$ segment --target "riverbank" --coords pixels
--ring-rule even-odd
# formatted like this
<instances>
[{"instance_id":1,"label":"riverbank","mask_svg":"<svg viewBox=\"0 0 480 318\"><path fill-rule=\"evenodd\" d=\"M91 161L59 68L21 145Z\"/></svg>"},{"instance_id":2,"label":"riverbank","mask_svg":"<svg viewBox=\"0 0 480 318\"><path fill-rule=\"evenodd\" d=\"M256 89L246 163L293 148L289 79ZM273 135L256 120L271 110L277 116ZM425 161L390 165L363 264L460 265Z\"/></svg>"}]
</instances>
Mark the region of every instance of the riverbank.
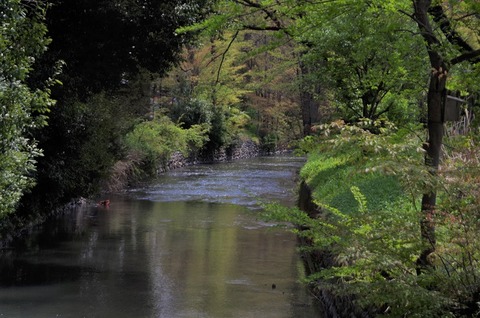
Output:
<instances>
[{"instance_id":1,"label":"riverbank","mask_svg":"<svg viewBox=\"0 0 480 318\"><path fill-rule=\"evenodd\" d=\"M28 215L11 214L0 220L0 249L7 249L11 248L12 242L30 234L32 229L40 225L50 218L54 218L86 205L96 205L94 200L82 198L72 198L67 204L44 212L37 211L33 211ZM159 166L157 170L157 174L161 174L165 172L187 166L209 163L219 163L223 162L257 157L264 155L272 155L262 150L261 146L252 140L245 140L228 147L224 147L208 155L202 156L197 155L185 156L180 152L174 152L166 163ZM129 162L135 162L135 158L127 158L126 160L119 162L113 167L111 177L104 182L100 196L105 196L110 193L120 192L126 189L133 184L138 183L138 180L132 182L132 164ZM288 151L287 149L277 150L276 154Z\"/></svg>"},{"instance_id":2,"label":"riverbank","mask_svg":"<svg viewBox=\"0 0 480 318\"><path fill-rule=\"evenodd\" d=\"M478 183L471 182L478 173L478 162L473 162L470 169L455 172L464 174L462 178L457 175L448 174L447 166L455 162L444 161L442 169L448 178L438 180L444 190L439 193L439 203L436 211L428 216L435 225L436 237L435 250L429 257L430 267L419 262L419 257L427 244L421 234L422 213L419 202L422 192L411 187L407 189L397 175L365 168L365 163L354 157L341 154L312 153L300 173L302 182L299 195L299 207L302 211L291 211L280 215L282 219L296 224L299 229L298 235L305 248L303 257L313 291L329 311L331 317L366 317L386 314L393 317L407 316L430 317L470 317L478 313L478 283L474 279L478 274L478 205L472 203L478 201ZM465 285L465 281L471 281L471 285ZM398 166L405 163L393 162ZM408 175L413 178L420 178L414 175Z\"/></svg>"},{"instance_id":3,"label":"riverbank","mask_svg":"<svg viewBox=\"0 0 480 318\"><path fill-rule=\"evenodd\" d=\"M176 152L171 156L166 165L159 167L158 173L162 173L171 170L191 165L209 163L215 163L236 160L256 157L262 155L261 146L252 140L246 140L237 143L237 144L227 147L222 147L218 150L204 156L194 155L185 157L181 152Z\"/></svg>"},{"instance_id":4,"label":"riverbank","mask_svg":"<svg viewBox=\"0 0 480 318\"><path fill-rule=\"evenodd\" d=\"M171 170L193 165L205 163L214 163L256 157L262 154L261 146L252 140L242 140L232 145L222 147L219 149L209 153L192 153L185 155L180 151L174 151L166 158L157 162L154 173L150 175L140 172L139 178L139 166L141 166L140 159L133 157L129 157L117 162L113 167L109 178L103 183L102 187L103 191L108 193L121 191L148 178L154 177Z\"/></svg>"},{"instance_id":5,"label":"riverbank","mask_svg":"<svg viewBox=\"0 0 480 318\"><path fill-rule=\"evenodd\" d=\"M356 301L361 296L352 289L349 280L356 275L363 275L360 268L356 267L356 258L370 257L363 255L365 249L370 246L369 237L383 232L373 233L372 228L376 225L375 216L382 217L386 214L395 213L394 202L405 202L402 190L396 178L373 173L369 174L365 173L346 157L338 156L330 156L320 153L312 153L300 172L300 180L298 199L298 208L306 214L310 220L297 225L300 229L299 237L300 243L304 248L302 257L307 273L312 276L310 284L311 290L324 305L328 313L327 317L371 317L377 309L371 310L358 305ZM379 268L381 254L380 258L371 260L367 258L369 262L376 261ZM380 244L374 252L380 252L382 248ZM341 272L342 268L346 268L346 275Z\"/></svg>"},{"instance_id":6,"label":"riverbank","mask_svg":"<svg viewBox=\"0 0 480 318\"><path fill-rule=\"evenodd\" d=\"M325 317L351 317L368 318L372 316L367 312L358 308L354 303L354 299L352 296L336 294L332 289L327 287L331 282L324 284L322 280L316 280L309 283L309 288L315 296L322 304L325 311ZM314 249L314 241L299 234L299 243L302 248L307 249L302 252L302 259L307 275L313 275L323 270L327 270L335 266L342 266L336 259L338 255L334 255L331 250L325 249ZM298 197L298 207L307 214L310 218L315 219L321 217L322 213L321 208L314 203L314 199L312 195L312 189L304 180L300 182ZM343 284L339 280L333 284ZM308 228L303 228L303 230L308 230Z\"/></svg>"}]
</instances>

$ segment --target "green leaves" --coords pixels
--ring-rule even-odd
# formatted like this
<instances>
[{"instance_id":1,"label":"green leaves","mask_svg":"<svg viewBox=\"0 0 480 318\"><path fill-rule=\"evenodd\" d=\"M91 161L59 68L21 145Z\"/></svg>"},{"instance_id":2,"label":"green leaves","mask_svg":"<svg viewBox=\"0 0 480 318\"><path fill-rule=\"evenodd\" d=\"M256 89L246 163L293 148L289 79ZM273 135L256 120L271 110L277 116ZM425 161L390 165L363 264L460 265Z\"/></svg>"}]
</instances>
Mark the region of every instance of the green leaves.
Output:
<instances>
[{"instance_id":1,"label":"green leaves","mask_svg":"<svg viewBox=\"0 0 480 318\"><path fill-rule=\"evenodd\" d=\"M378 309L379 316L398 317L461 317L474 315L479 309L476 299L480 285L480 246L479 241L480 159L477 133L467 136L447 139L448 147L437 178L432 177L421 163L423 152L421 148L420 128L398 129L389 123L364 121L357 125L348 125L340 120L331 124L316 127L317 136L309 136L306 140L309 152L309 160L301 171L301 176L310 186L314 201L321 209L321 213L308 221L306 212L284 210L277 216L298 226L296 233L313 244L304 251L313 250L335 256L333 262L310 277L318 288L329 290L340 296L352 295L358 305L367 309ZM417 260L421 251L425 249L419 227L421 213L418 198L429 189L433 189L439 193L439 205L430 218L435 225L437 234L437 249L430 257L434 266L418 275L417 270Z\"/></svg>"},{"instance_id":2,"label":"green leaves","mask_svg":"<svg viewBox=\"0 0 480 318\"><path fill-rule=\"evenodd\" d=\"M0 216L13 212L24 192L31 188L34 183L32 174L35 170L36 158L43 154L37 146L37 142L31 138L30 134L35 129L46 125L46 114L54 103L50 98L50 93L49 89L39 90L31 90L26 83L34 61L45 49L48 43L45 26L42 22L42 8L33 5L29 8L30 12L18 1L3 1L0 5L0 127Z\"/></svg>"},{"instance_id":3,"label":"green leaves","mask_svg":"<svg viewBox=\"0 0 480 318\"><path fill-rule=\"evenodd\" d=\"M419 72L425 72L423 59L412 56L411 52L423 50L421 39L410 36L416 27L409 18L399 13L399 7L409 1L389 2L363 1L344 1L342 6L336 2L315 5L311 11L307 11L298 22L297 27L298 41L309 44L304 58L314 71L312 80L321 83L334 94L333 101L340 111L338 117L350 120L357 120L361 118L377 119L383 117L400 121L409 112L404 107L403 101L406 100L413 104L420 87L411 95L412 91L406 92L406 88L423 76Z\"/></svg>"},{"instance_id":4,"label":"green leaves","mask_svg":"<svg viewBox=\"0 0 480 318\"><path fill-rule=\"evenodd\" d=\"M232 13L220 13L222 8L217 8L217 14L213 15L208 19L206 19L198 23L181 27L176 30L177 34L182 34L192 32L201 32L203 35L213 37L219 34L223 30L227 28L227 26L231 24L233 15ZM228 9L232 9L230 6Z\"/></svg>"},{"instance_id":5,"label":"green leaves","mask_svg":"<svg viewBox=\"0 0 480 318\"><path fill-rule=\"evenodd\" d=\"M187 157L190 151L201 148L208 140L208 126L202 125L192 125L187 131L176 125L166 116L159 116L153 120L141 123L135 126L134 130L126 136L126 143L130 152L135 153L142 159L144 163L151 171L146 171L155 174L157 170L161 165L165 166L173 153L180 150Z\"/></svg>"}]
</instances>

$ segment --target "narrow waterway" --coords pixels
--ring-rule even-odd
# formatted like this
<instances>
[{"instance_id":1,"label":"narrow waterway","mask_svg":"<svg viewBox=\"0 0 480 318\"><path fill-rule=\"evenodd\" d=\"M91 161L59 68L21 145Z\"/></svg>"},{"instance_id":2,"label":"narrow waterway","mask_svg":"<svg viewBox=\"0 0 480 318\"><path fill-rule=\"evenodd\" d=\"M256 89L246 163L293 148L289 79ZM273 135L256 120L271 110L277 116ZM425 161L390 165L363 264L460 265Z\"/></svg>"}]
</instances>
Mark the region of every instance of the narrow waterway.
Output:
<instances>
[{"instance_id":1,"label":"narrow waterway","mask_svg":"<svg viewBox=\"0 0 480 318\"><path fill-rule=\"evenodd\" d=\"M121 195L110 196L111 204L109 208L92 206L79 209L49 223L30 235L21 248L1 252L0 257L0 317L265 317L321 317L318 307L299 280L303 278L303 267L296 249L296 240L293 234L264 222L259 217L259 201L279 200L286 204L293 204L295 175L303 160L295 157L283 156L252 159L227 163L187 167L167 173L150 184Z\"/></svg>"}]
</instances>

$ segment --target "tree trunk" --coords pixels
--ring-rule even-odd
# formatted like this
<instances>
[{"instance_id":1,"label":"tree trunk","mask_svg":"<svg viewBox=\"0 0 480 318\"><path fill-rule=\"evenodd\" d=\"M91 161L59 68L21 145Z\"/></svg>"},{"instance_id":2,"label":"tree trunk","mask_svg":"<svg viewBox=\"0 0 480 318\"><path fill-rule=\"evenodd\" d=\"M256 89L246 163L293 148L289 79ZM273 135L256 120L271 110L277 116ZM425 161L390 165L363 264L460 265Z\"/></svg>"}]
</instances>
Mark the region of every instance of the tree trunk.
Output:
<instances>
[{"instance_id":1,"label":"tree trunk","mask_svg":"<svg viewBox=\"0 0 480 318\"><path fill-rule=\"evenodd\" d=\"M302 112L303 134L305 136L311 135L311 129L312 125L315 121L314 116L315 118L315 112L317 112L318 108L311 93L304 91L300 91L300 100Z\"/></svg>"},{"instance_id":2,"label":"tree trunk","mask_svg":"<svg viewBox=\"0 0 480 318\"><path fill-rule=\"evenodd\" d=\"M444 122L443 113L445 103L446 89L445 91L446 77L445 72L439 73L433 72L431 76L429 89L427 97L428 113L427 127L428 129L428 139L424 146L426 151L425 160L425 165L429 168L432 175L436 175L437 173L440 161ZM422 198L422 206L421 235L427 246L421 254L418 260L418 266L423 267L430 265L428 257L431 253L435 251L436 240L435 233L435 227L433 219L436 206L436 191L432 189L430 192L424 194Z\"/></svg>"},{"instance_id":3,"label":"tree trunk","mask_svg":"<svg viewBox=\"0 0 480 318\"><path fill-rule=\"evenodd\" d=\"M441 150L443 135L443 126L444 122L443 113L445 103L446 91L447 66L442 56L436 49L439 42L434 33L428 17L428 10L431 4L431 0L418 0L414 2L414 16L426 44L432 70L427 98L428 116L427 120L428 138L424 146L426 152L425 159L425 163L432 175L436 175L438 170L441 154ZM428 256L435 251L436 240L435 233L435 227L433 219L436 206L436 190L433 189L423 195L422 200L422 204L421 235L426 245L417 262L420 268L431 265Z\"/></svg>"},{"instance_id":4,"label":"tree trunk","mask_svg":"<svg viewBox=\"0 0 480 318\"><path fill-rule=\"evenodd\" d=\"M311 87L304 82L300 90L300 104L302 112L303 134L305 136L311 135L311 130L312 124L318 122L320 118L319 109L319 103L315 99L314 93L319 94L320 92L320 88L318 84L313 84L315 87ZM310 72L309 68L301 61L299 67L300 74L299 74L302 79Z\"/></svg>"}]
</instances>

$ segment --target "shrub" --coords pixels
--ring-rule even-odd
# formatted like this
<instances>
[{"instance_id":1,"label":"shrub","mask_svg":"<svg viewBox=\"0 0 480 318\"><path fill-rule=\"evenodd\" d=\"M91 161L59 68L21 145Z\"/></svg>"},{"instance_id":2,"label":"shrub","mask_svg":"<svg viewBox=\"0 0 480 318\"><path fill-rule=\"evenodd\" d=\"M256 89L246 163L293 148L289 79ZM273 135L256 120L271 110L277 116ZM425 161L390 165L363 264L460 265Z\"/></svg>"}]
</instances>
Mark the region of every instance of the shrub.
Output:
<instances>
[{"instance_id":1,"label":"shrub","mask_svg":"<svg viewBox=\"0 0 480 318\"><path fill-rule=\"evenodd\" d=\"M196 125L200 125L208 130L208 139L203 146L203 151L208 154L232 142L232 138L228 131L227 120L223 108L202 100L192 99L175 102L170 110L170 117L173 121L178 123L183 128L188 129Z\"/></svg>"},{"instance_id":2,"label":"shrub","mask_svg":"<svg viewBox=\"0 0 480 318\"><path fill-rule=\"evenodd\" d=\"M138 153L143 160L145 171L149 174L154 174L160 165L166 165L170 157L175 151L179 151L186 155L188 155L190 149L200 149L208 139L206 125L193 125L188 129L184 129L174 124L167 116L160 116L151 121L143 122L135 126L132 132L127 135L125 141L130 152Z\"/></svg>"}]
</instances>

